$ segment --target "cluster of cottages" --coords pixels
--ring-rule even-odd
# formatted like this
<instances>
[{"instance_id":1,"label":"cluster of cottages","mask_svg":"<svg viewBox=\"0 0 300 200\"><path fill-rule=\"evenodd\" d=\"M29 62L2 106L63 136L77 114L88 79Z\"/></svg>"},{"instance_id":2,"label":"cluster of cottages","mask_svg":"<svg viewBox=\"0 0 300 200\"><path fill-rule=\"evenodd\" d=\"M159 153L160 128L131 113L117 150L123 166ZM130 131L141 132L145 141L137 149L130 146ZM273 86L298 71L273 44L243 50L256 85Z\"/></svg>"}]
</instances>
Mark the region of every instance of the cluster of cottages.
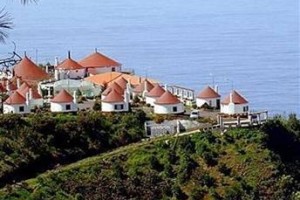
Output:
<instances>
[{"instance_id":1,"label":"cluster of cottages","mask_svg":"<svg viewBox=\"0 0 300 200\"><path fill-rule=\"evenodd\" d=\"M87 88L86 95L96 96L101 95L101 110L104 112L126 112L130 110L130 105L137 99L146 103L153 107L154 113L159 114L179 114L185 112L185 104L188 102L195 102L198 108L205 106L221 110L220 112L228 115L249 113L248 103L246 99L236 91L232 91L228 96L222 100L217 87L213 88L208 86L202 90L195 99L193 90L175 86L161 85L158 81L127 73L122 73L121 64L106 56L96 51L78 62L72 59L70 53L66 59L60 62L56 58L53 72L49 73L50 69L46 66L45 70L38 66L25 55L23 59L12 68L12 77L2 77L0 84L0 93L9 96L3 103L3 113L29 113L36 108L43 107L46 103L50 105L51 112L77 112L78 106L76 91Z\"/></svg>"}]
</instances>

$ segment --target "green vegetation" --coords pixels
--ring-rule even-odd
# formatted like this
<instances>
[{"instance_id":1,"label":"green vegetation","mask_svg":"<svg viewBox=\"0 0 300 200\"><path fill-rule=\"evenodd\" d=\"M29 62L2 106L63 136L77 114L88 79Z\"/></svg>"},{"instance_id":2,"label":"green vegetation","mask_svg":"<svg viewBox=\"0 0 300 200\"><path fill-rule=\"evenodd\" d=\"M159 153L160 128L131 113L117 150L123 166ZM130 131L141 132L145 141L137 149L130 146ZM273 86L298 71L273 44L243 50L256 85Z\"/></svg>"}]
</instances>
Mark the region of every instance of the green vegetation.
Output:
<instances>
[{"instance_id":1,"label":"green vegetation","mask_svg":"<svg viewBox=\"0 0 300 200\"><path fill-rule=\"evenodd\" d=\"M138 141L143 137L143 125L145 118L145 114L141 112L130 113L126 114L112 114L106 115L96 112L87 112L76 115L60 114L56 115L51 113L45 114L37 114L24 118L19 115L4 115L0 116L0 187L7 183L28 178L38 173L62 164L68 163L124 145Z\"/></svg>"},{"instance_id":2,"label":"green vegetation","mask_svg":"<svg viewBox=\"0 0 300 200\"><path fill-rule=\"evenodd\" d=\"M166 137L122 147L110 152L82 160L78 162L43 174L34 179L22 182L16 185L8 185L0 191L0 199L298 199L300 195L300 185L298 181L300 176L299 150L300 146L300 121L292 114L287 120L277 117L267 123L258 129L237 129L231 130L222 135L218 133L205 132L179 137ZM128 136L121 137L117 133L117 138L127 138ZM133 118L127 121L132 122Z\"/></svg>"}]
</instances>

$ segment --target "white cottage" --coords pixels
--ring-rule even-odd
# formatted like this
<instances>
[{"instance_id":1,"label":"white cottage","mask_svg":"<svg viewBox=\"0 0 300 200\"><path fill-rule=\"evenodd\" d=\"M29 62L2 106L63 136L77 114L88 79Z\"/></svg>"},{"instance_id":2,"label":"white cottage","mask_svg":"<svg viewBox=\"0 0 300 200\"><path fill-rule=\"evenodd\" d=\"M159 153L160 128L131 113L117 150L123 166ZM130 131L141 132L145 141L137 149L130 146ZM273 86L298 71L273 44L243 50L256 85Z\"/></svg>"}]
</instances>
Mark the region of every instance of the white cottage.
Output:
<instances>
[{"instance_id":1,"label":"white cottage","mask_svg":"<svg viewBox=\"0 0 300 200\"><path fill-rule=\"evenodd\" d=\"M9 97L4 103L3 106L3 113L10 113L23 114L30 113L30 109L28 105L29 103L28 99L27 99L20 94L19 92L15 91Z\"/></svg>"},{"instance_id":2,"label":"white cottage","mask_svg":"<svg viewBox=\"0 0 300 200\"><path fill-rule=\"evenodd\" d=\"M129 94L125 89L124 96L124 97L119 93L115 90L113 88L112 91L102 100L101 105L101 110L104 112L125 112L129 111Z\"/></svg>"},{"instance_id":3,"label":"white cottage","mask_svg":"<svg viewBox=\"0 0 300 200\"><path fill-rule=\"evenodd\" d=\"M201 107L205 104L213 108L219 109L220 107L220 94L218 94L218 92L217 85L214 90L209 86L207 86L200 92L196 99L196 103L197 107Z\"/></svg>"},{"instance_id":4,"label":"white cottage","mask_svg":"<svg viewBox=\"0 0 300 200\"><path fill-rule=\"evenodd\" d=\"M165 91L158 83L157 86L156 84L152 90L149 91L151 92L146 93L146 104L151 104L149 105L154 106L154 102L161 96L165 93Z\"/></svg>"},{"instance_id":5,"label":"white cottage","mask_svg":"<svg viewBox=\"0 0 300 200\"><path fill-rule=\"evenodd\" d=\"M230 115L241 114L247 114L249 110L248 101L241 95L236 91L234 89L221 103L221 111L219 112Z\"/></svg>"},{"instance_id":6,"label":"white cottage","mask_svg":"<svg viewBox=\"0 0 300 200\"><path fill-rule=\"evenodd\" d=\"M184 106L182 102L175 96L169 91L165 91L164 94L157 99L156 100L154 103L154 113L157 114L176 114L183 113L184 111Z\"/></svg>"},{"instance_id":7,"label":"white cottage","mask_svg":"<svg viewBox=\"0 0 300 200\"><path fill-rule=\"evenodd\" d=\"M86 68L88 73L93 75L108 72L120 72L121 70L121 64L110 58L98 52L97 53L97 48L94 53L86 57L78 63L81 65L85 68Z\"/></svg>"},{"instance_id":8,"label":"white cottage","mask_svg":"<svg viewBox=\"0 0 300 200\"><path fill-rule=\"evenodd\" d=\"M44 102L43 98L42 97L38 92L37 89L32 88L32 87L25 82L18 88L17 92L18 91L25 99L28 94L29 104L29 108L32 109L36 107L42 107Z\"/></svg>"},{"instance_id":9,"label":"white cottage","mask_svg":"<svg viewBox=\"0 0 300 200\"><path fill-rule=\"evenodd\" d=\"M136 95L140 96L145 97L146 93L153 89L154 87L154 86L151 82L146 79L144 81L139 84L134 88L132 93L133 95L134 96L138 96Z\"/></svg>"},{"instance_id":10,"label":"white cottage","mask_svg":"<svg viewBox=\"0 0 300 200\"><path fill-rule=\"evenodd\" d=\"M51 101L50 104L50 108L51 112L76 112L78 109L76 100L76 96L75 91L73 96L69 94L66 90L62 89Z\"/></svg>"},{"instance_id":11,"label":"white cottage","mask_svg":"<svg viewBox=\"0 0 300 200\"><path fill-rule=\"evenodd\" d=\"M55 67L55 79L58 80L71 78L69 79L81 79L85 77L86 73L86 69L81 65L75 61L76 60L71 59L70 52L68 52L68 58L66 59L62 62L60 64L56 63L58 65L56 66Z\"/></svg>"}]
</instances>

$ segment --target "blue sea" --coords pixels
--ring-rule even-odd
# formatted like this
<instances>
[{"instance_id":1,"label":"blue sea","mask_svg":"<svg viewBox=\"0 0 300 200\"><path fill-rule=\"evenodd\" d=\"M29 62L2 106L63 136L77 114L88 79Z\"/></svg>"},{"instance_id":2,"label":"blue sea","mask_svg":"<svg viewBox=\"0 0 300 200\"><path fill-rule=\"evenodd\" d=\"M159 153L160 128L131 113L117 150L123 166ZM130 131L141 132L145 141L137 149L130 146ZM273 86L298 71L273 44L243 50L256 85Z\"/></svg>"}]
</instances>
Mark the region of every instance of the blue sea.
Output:
<instances>
[{"instance_id":1,"label":"blue sea","mask_svg":"<svg viewBox=\"0 0 300 200\"><path fill-rule=\"evenodd\" d=\"M78 0L40 0L36 3L31 3L25 6L18 1L7 0L0 3L13 17L14 29L10 31L6 44L0 44L0 57L6 57L13 49L12 40L17 44L17 52L23 55L24 50L33 59L41 63L54 62L55 55L63 60L67 55L67 51L71 50L73 59L80 59L93 52L95 48L122 63L124 68L133 68L137 74L154 78L168 84L175 84L194 89L198 93L205 85L214 83L219 85L220 92L224 97L233 88L241 92L250 102L251 110L269 110L272 114L276 113L286 115L292 112L300 114L299 35L299 9L298 0L193 0L186 1L182 0L139 1L135 0L91 0L86 1Z\"/></svg>"}]
</instances>

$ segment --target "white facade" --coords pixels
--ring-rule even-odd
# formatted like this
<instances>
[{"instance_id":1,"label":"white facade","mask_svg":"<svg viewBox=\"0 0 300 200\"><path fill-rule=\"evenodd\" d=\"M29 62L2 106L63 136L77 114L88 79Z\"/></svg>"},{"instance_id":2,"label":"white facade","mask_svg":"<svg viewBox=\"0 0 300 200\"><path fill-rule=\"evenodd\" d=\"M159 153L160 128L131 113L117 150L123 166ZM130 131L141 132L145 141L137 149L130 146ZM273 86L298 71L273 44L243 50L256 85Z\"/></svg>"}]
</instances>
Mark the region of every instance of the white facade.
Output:
<instances>
[{"instance_id":1,"label":"white facade","mask_svg":"<svg viewBox=\"0 0 300 200\"><path fill-rule=\"evenodd\" d=\"M154 104L154 113L159 114L176 114L183 113L184 111L184 107L182 103L177 103L179 104Z\"/></svg>"},{"instance_id":2,"label":"white facade","mask_svg":"<svg viewBox=\"0 0 300 200\"><path fill-rule=\"evenodd\" d=\"M76 112L78 108L77 109L77 104L76 104L73 102L63 103L59 103L51 102L50 104L50 108L51 112Z\"/></svg>"},{"instance_id":3,"label":"white facade","mask_svg":"<svg viewBox=\"0 0 300 200\"><path fill-rule=\"evenodd\" d=\"M145 98L146 102L146 104L151 104L149 105L154 106L154 103L158 97L150 97L146 96L146 100Z\"/></svg>"},{"instance_id":4,"label":"white facade","mask_svg":"<svg viewBox=\"0 0 300 200\"><path fill-rule=\"evenodd\" d=\"M221 104L221 108L220 112L226 114L230 115L237 114L244 114L248 113L249 109L249 108L248 104L238 104L230 103L228 104Z\"/></svg>"},{"instance_id":5,"label":"white facade","mask_svg":"<svg viewBox=\"0 0 300 200\"><path fill-rule=\"evenodd\" d=\"M101 105L101 110L104 112L125 112L129 111L129 104L124 102L103 102L102 100Z\"/></svg>"},{"instance_id":6,"label":"white facade","mask_svg":"<svg viewBox=\"0 0 300 200\"><path fill-rule=\"evenodd\" d=\"M3 113L5 114L12 113L19 114L23 114L30 113L30 111L29 107L25 104L12 104L14 105L5 104L4 102L3 107Z\"/></svg>"},{"instance_id":7,"label":"white facade","mask_svg":"<svg viewBox=\"0 0 300 200\"><path fill-rule=\"evenodd\" d=\"M211 107L216 108L218 107L218 102L220 106L220 98L208 98L204 99L200 98L196 98L196 103L197 107L200 107L204 105L205 103Z\"/></svg>"},{"instance_id":8,"label":"white facade","mask_svg":"<svg viewBox=\"0 0 300 200\"><path fill-rule=\"evenodd\" d=\"M108 67L98 67L88 68L88 72L93 75L104 73L109 72L121 72L121 66L116 66L114 67L110 66Z\"/></svg>"},{"instance_id":9,"label":"white facade","mask_svg":"<svg viewBox=\"0 0 300 200\"><path fill-rule=\"evenodd\" d=\"M29 105L30 109L32 109L36 107L37 106L38 107L42 107L44 102L43 98L38 98L40 99L30 99L29 101Z\"/></svg>"},{"instance_id":10,"label":"white facade","mask_svg":"<svg viewBox=\"0 0 300 200\"><path fill-rule=\"evenodd\" d=\"M82 68L84 69L69 70L59 69L55 69L55 78L56 80L69 79L67 78L74 79L80 79L85 77L86 69Z\"/></svg>"}]
</instances>

